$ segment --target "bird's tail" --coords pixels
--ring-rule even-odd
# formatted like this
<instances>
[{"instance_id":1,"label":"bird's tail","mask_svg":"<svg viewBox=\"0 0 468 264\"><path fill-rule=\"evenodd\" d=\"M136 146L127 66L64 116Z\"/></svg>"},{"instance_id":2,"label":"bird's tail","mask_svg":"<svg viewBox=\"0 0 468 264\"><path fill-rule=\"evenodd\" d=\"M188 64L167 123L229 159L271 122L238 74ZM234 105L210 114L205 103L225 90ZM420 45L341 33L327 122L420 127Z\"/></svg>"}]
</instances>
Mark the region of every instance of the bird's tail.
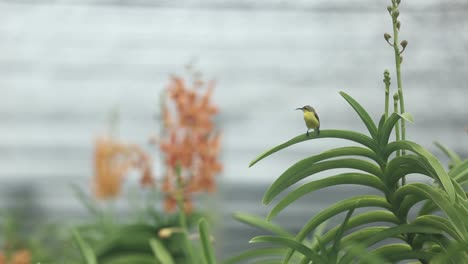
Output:
<instances>
[{"instance_id":1,"label":"bird's tail","mask_svg":"<svg viewBox=\"0 0 468 264\"><path fill-rule=\"evenodd\" d=\"M315 130L317 137L320 133L320 129L318 126Z\"/></svg>"}]
</instances>

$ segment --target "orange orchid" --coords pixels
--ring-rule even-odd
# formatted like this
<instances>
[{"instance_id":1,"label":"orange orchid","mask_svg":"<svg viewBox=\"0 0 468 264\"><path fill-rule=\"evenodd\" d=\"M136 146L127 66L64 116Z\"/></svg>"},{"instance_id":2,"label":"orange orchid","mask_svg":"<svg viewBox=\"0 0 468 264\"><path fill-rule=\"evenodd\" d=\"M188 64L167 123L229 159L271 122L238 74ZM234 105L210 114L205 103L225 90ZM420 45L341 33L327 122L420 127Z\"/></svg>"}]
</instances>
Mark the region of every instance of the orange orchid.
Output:
<instances>
[{"instance_id":1,"label":"orange orchid","mask_svg":"<svg viewBox=\"0 0 468 264\"><path fill-rule=\"evenodd\" d=\"M14 252L9 261L7 261L7 259L5 255L1 252L0 253L0 264L30 264L31 262L31 254L28 250L24 249L22 249Z\"/></svg>"},{"instance_id":2,"label":"orange orchid","mask_svg":"<svg viewBox=\"0 0 468 264\"><path fill-rule=\"evenodd\" d=\"M211 103L211 99L214 87L214 82L209 82L203 92L202 87L204 83L200 80L195 80L192 89L188 88L183 79L173 75L167 88L168 102L163 102L163 123L165 131L164 136L160 141L159 146L165 157L165 163L168 167L168 173L163 180L162 189L166 195L165 204L166 211L173 211L176 207L175 193L177 189L176 181L178 176L175 172L178 165L182 171L180 176L183 180L183 194L186 211L190 211L192 207L191 195L196 192L213 192L216 188L214 177L222 170L222 166L218 159L220 149L221 135L214 132L214 118L219 109ZM171 114L169 106L174 108L176 114Z\"/></svg>"},{"instance_id":3,"label":"orange orchid","mask_svg":"<svg viewBox=\"0 0 468 264\"><path fill-rule=\"evenodd\" d=\"M133 167L142 171L142 176L139 182L143 185L153 185L154 183L151 167L150 159L146 153L138 147L134 145L129 145L118 142L110 138L98 138L95 145L95 155L94 159L95 165L94 190L96 197L102 199L115 198L120 194L125 174Z\"/></svg>"}]
</instances>

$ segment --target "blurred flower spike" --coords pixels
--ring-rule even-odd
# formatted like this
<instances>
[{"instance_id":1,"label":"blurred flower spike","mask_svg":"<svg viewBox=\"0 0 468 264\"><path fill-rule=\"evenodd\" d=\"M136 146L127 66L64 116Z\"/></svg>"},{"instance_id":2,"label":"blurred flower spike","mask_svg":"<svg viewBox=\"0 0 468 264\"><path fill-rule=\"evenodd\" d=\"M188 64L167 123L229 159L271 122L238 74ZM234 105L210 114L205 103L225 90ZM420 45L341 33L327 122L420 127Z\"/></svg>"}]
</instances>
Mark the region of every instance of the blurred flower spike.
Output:
<instances>
[{"instance_id":1,"label":"blurred flower spike","mask_svg":"<svg viewBox=\"0 0 468 264\"><path fill-rule=\"evenodd\" d=\"M131 169L138 169L141 173L140 184L143 186L150 186L154 185L154 178L152 174L151 160L147 154L142 149L135 145L125 144L108 137L101 137L96 140L95 147L95 155L94 160L95 164L94 189L95 196L100 199L112 199L118 197L120 194L125 175Z\"/></svg>"},{"instance_id":2,"label":"blurred flower spike","mask_svg":"<svg viewBox=\"0 0 468 264\"><path fill-rule=\"evenodd\" d=\"M166 211L173 211L176 207L176 196L178 191L184 193L178 193L183 196L186 211L190 212L192 208L192 197L193 193L212 192L216 190L215 176L222 171L222 166L218 158L220 151L221 134L215 130L214 119L219 109L211 103L211 98L215 85L213 81L205 83L196 77L190 89L181 77L172 76L168 85L162 105L163 122L164 126L162 137L159 142L160 149L164 155L167 171L163 179L162 190L166 194L165 205ZM178 170L175 168L180 165L180 176L182 180L183 190L178 190L177 185Z\"/></svg>"}]
</instances>

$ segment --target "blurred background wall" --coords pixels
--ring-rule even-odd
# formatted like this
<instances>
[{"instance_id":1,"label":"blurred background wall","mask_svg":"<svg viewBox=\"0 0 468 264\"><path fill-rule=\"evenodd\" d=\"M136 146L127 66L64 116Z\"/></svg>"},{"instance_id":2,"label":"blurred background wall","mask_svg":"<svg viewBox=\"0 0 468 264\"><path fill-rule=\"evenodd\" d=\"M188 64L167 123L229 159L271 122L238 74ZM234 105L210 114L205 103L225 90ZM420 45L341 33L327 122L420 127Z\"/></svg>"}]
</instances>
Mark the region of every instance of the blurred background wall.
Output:
<instances>
[{"instance_id":1,"label":"blurred background wall","mask_svg":"<svg viewBox=\"0 0 468 264\"><path fill-rule=\"evenodd\" d=\"M307 104L313 105L320 115L322 129L354 129L365 132L357 116L337 92L343 90L358 100L378 119L383 110L383 70L388 68L395 80L393 51L383 40L383 32L391 32L391 21L385 8L391 1L360 0L356 1L266 1L262 0L236 1L195 0L165 1L135 0L72 0L54 1L0 0L0 208L21 207L31 215L54 219L80 215L85 212L68 187L71 182L88 186L93 173L93 143L96 136L107 132L109 113L116 107L120 114L119 137L127 141L144 145L159 129L154 117L160 115L158 100L170 74L184 74L184 65L193 61L207 79L216 78L215 101L222 109L217 123L223 132L223 154L224 172L220 180L219 202L227 236L236 238L221 243L223 253L245 247L251 231L237 233L241 225L230 220L229 213L234 211L265 212L269 209L259 204L263 191L281 172L300 158L337 145L333 140L310 141L277 154L248 170L247 163L262 151L306 131L300 113L292 110ZM407 111L413 114L416 123L408 127L407 136L442 157L431 142L437 140L466 157L468 153L467 133L468 17L468 2L464 0L401 0L401 39L407 39L409 44L404 54L403 79ZM323 192L303 201L303 205L289 212L287 225L293 229L298 227L333 194ZM341 196L354 190L344 189Z\"/></svg>"}]
</instances>

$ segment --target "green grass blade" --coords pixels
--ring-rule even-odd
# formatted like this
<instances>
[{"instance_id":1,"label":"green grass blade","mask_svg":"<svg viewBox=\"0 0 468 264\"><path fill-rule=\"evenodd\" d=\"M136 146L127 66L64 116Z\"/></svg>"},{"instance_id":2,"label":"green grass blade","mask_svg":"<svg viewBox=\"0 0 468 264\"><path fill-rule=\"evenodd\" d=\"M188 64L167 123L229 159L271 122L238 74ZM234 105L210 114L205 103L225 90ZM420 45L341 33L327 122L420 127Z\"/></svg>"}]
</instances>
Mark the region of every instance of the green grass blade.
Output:
<instances>
[{"instance_id":1,"label":"green grass blade","mask_svg":"<svg viewBox=\"0 0 468 264\"><path fill-rule=\"evenodd\" d=\"M80 250L80 252L84 259L86 264L97 264L97 260L95 255L92 249L83 239L78 231L74 229L72 229L72 233L74 241L76 242Z\"/></svg>"},{"instance_id":2,"label":"green grass blade","mask_svg":"<svg viewBox=\"0 0 468 264\"><path fill-rule=\"evenodd\" d=\"M293 234L292 234L278 225L272 223L267 221L262 218L248 214L242 213L236 213L232 216L239 221L260 229L266 231L270 232L277 235L285 237L294 237Z\"/></svg>"},{"instance_id":3,"label":"green grass blade","mask_svg":"<svg viewBox=\"0 0 468 264\"><path fill-rule=\"evenodd\" d=\"M293 145L301 142L318 138L333 138L349 140L358 143L367 147L371 149L375 152L377 152L378 148L377 144L372 141L372 139L367 136L357 132L344 130L321 130L319 137L313 133L308 136L302 134L289 140L266 151L250 162L249 167L253 166L255 164L261 160L281 150Z\"/></svg>"},{"instance_id":4,"label":"green grass blade","mask_svg":"<svg viewBox=\"0 0 468 264\"><path fill-rule=\"evenodd\" d=\"M149 240L149 242L151 247L154 255L156 259L156 264L175 264L171 254L161 241L157 239L153 238Z\"/></svg>"},{"instance_id":5,"label":"green grass blade","mask_svg":"<svg viewBox=\"0 0 468 264\"><path fill-rule=\"evenodd\" d=\"M377 128L375 124L370 116L360 104L350 96L344 92L342 91L341 90L340 94L352 107L356 112L364 123L368 130L372 138L377 138Z\"/></svg>"},{"instance_id":6,"label":"green grass blade","mask_svg":"<svg viewBox=\"0 0 468 264\"><path fill-rule=\"evenodd\" d=\"M422 157L425 161L426 166L435 172L436 175L433 175L434 178L437 178L447 193L449 198L451 202L456 202L457 196L455 189L449 176L440 162L434 155L419 145L413 142L407 141L396 141L389 144L388 145L385 151L387 158L390 154L398 149L405 149L411 151L416 154Z\"/></svg>"},{"instance_id":7,"label":"green grass blade","mask_svg":"<svg viewBox=\"0 0 468 264\"><path fill-rule=\"evenodd\" d=\"M308 258L315 263L324 263L325 259L312 250L301 243L296 241L296 240L290 238L270 236L258 236L253 238L248 242L251 243L257 243L261 242L263 243L265 242L269 243L276 244L292 249L302 254L306 257Z\"/></svg>"},{"instance_id":8,"label":"green grass blade","mask_svg":"<svg viewBox=\"0 0 468 264\"><path fill-rule=\"evenodd\" d=\"M267 220L269 221L279 214L283 210L288 206L303 196L317 190L333 186L348 184L359 185L372 187L385 193L386 187L381 180L377 177L370 174L358 173L344 173L314 181L301 185L300 187L290 192L284 197L275 205L267 216Z\"/></svg>"},{"instance_id":9,"label":"green grass blade","mask_svg":"<svg viewBox=\"0 0 468 264\"><path fill-rule=\"evenodd\" d=\"M370 162L358 159L348 158L339 159L314 163L309 165L303 164L301 168L302 170L295 172L293 175L290 170L285 171L280 177L276 179L266 192L263 198L263 203L266 204L270 203L275 197L288 188L294 184L307 177L326 170L346 168L349 169L354 169L369 173L376 176L381 177L381 171L379 167L374 164Z\"/></svg>"},{"instance_id":10,"label":"green grass blade","mask_svg":"<svg viewBox=\"0 0 468 264\"><path fill-rule=\"evenodd\" d=\"M204 219L200 219L198 226L199 228L199 233L202 246L204 255L205 261L208 264L216 264L216 260L215 255L210 237L210 235L207 221Z\"/></svg>"}]
</instances>

